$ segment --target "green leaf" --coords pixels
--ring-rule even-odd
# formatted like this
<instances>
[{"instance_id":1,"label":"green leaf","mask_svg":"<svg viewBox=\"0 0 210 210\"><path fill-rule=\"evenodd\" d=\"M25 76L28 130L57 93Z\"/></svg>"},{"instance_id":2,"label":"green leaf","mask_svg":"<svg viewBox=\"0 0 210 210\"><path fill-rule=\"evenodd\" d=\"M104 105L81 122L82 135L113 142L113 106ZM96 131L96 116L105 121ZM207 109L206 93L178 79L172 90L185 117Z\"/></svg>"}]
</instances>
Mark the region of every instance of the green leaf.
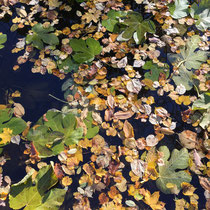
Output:
<instances>
[{"instance_id":1,"label":"green leaf","mask_svg":"<svg viewBox=\"0 0 210 210\"><path fill-rule=\"evenodd\" d=\"M75 53L73 56L73 59L77 62L79 63L90 62L93 60L94 60L95 55L99 55L102 49L102 48L100 45L100 43L92 38L88 38L86 41L81 39L74 39L70 40L70 45Z\"/></svg>"},{"instance_id":2,"label":"green leaf","mask_svg":"<svg viewBox=\"0 0 210 210\"><path fill-rule=\"evenodd\" d=\"M202 93L204 94L201 94L199 99L198 99L193 103L192 108L194 110L202 110L209 109L210 107L210 96L208 94Z\"/></svg>"},{"instance_id":3,"label":"green leaf","mask_svg":"<svg viewBox=\"0 0 210 210\"><path fill-rule=\"evenodd\" d=\"M176 54L168 53L168 59L173 65L178 67L179 71L179 74L175 76L175 74L172 78L177 85L181 83L185 86L187 90L190 90L193 86L192 76L192 72L187 72L187 70L195 69L199 69L200 65L204 62L206 62L207 58L208 52L199 50L195 51L199 46L200 38L198 35L193 35L189 41L188 39L186 46L181 48L180 50L180 54Z\"/></svg>"},{"instance_id":4,"label":"green leaf","mask_svg":"<svg viewBox=\"0 0 210 210\"><path fill-rule=\"evenodd\" d=\"M210 1L208 0L202 0L199 4L199 5L194 2L191 7L190 10L190 14L195 20L196 18L196 26L199 30L204 31L210 27Z\"/></svg>"},{"instance_id":5,"label":"green leaf","mask_svg":"<svg viewBox=\"0 0 210 210\"><path fill-rule=\"evenodd\" d=\"M184 17L188 15L189 13L188 9L189 5L188 0L175 0L175 2L171 4L169 4L169 10L171 14L171 16L175 19L183 18Z\"/></svg>"},{"instance_id":6,"label":"green leaf","mask_svg":"<svg viewBox=\"0 0 210 210\"><path fill-rule=\"evenodd\" d=\"M99 131L99 127L97 126L90 128L87 130L86 138L94 138L92 137L96 136L96 133L97 135Z\"/></svg>"},{"instance_id":7,"label":"green leaf","mask_svg":"<svg viewBox=\"0 0 210 210\"><path fill-rule=\"evenodd\" d=\"M50 190L43 198L42 202L44 203L40 206L35 209L37 210L50 210L59 209L59 208L62 204L63 203L66 192L64 189L60 189L57 188Z\"/></svg>"},{"instance_id":8,"label":"green leaf","mask_svg":"<svg viewBox=\"0 0 210 210\"><path fill-rule=\"evenodd\" d=\"M81 127L79 128L78 128L71 132L71 134L66 138L65 143L66 145L70 145L74 143L76 144L83 136L83 128Z\"/></svg>"},{"instance_id":9,"label":"green leaf","mask_svg":"<svg viewBox=\"0 0 210 210\"><path fill-rule=\"evenodd\" d=\"M2 124L9 120L10 120L11 116L12 118L13 110L11 108L7 108L5 109L1 109L0 112L0 126L4 126Z\"/></svg>"},{"instance_id":10,"label":"green leaf","mask_svg":"<svg viewBox=\"0 0 210 210\"><path fill-rule=\"evenodd\" d=\"M62 141L64 134L59 132L54 131L50 131L48 127L43 125L41 125L34 130L34 129L30 129L28 134L27 137L28 140L33 141L33 143L35 147L38 152L40 157L43 158L54 156L59 154L64 149L64 145Z\"/></svg>"},{"instance_id":11,"label":"green leaf","mask_svg":"<svg viewBox=\"0 0 210 210\"><path fill-rule=\"evenodd\" d=\"M167 183L171 183L176 185L178 190L182 189L181 188L181 182L185 182L189 183L192 179L190 175L184 171L178 169L185 169L188 167L189 163L189 156L188 152L186 148L181 149L180 151L176 149L173 150L169 162L168 160L170 152L166 146L162 146L158 149L163 152L164 156L164 164L163 166L159 166L159 177L156 181L157 186L162 192L166 194L170 194L172 193L170 189L166 187Z\"/></svg>"},{"instance_id":12,"label":"green leaf","mask_svg":"<svg viewBox=\"0 0 210 210\"><path fill-rule=\"evenodd\" d=\"M191 90L193 87L193 73L192 71L188 71L183 65L179 68L179 75L174 75L172 78L175 83L177 86L182 84L183 85L185 86L186 90Z\"/></svg>"},{"instance_id":13,"label":"green leaf","mask_svg":"<svg viewBox=\"0 0 210 210\"><path fill-rule=\"evenodd\" d=\"M119 27L120 26L117 26L120 17L124 17L126 14L127 13L123 11L119 11L111 10L107 13L108 19L102 21L102 26L106 27L107 30L111 32L116 31L114 32L118 31Z\"/></svg>"},{"instance_id":14,"label":"green leaf","mask_svg":"<svg viewBox=\"0 0 210 210\"><path fill-rule=\"evenodd\" d=\"M85 120L84 121L85 124L87 128L87 133L85 137L88 138L92 138L97 135L99 131L99 127L97 126L93 126L92 121L93 123L92 112L89 112Z\"/></svg>"},{"instance_id":15,"label":"green leaf","mask_svg":"<svg viewBox=\"0 0 210 210\"><path fill-rule=\"evenodd\" d=\"M5 34L0 33L0 49L4 48L4 45L3 45L7 40L7 35Z\"/></svg>"},{"instance_id":16,"label":"green leaf","mask_svg":"<svg viewBox=\"0 0 210 210\"><path fill-rule=\"evenodd\" d=\"M159 78L160 74L164 74L166 78L167 79L169 75L169 68L168 66L164 67L160 67L156 64L155 64L151 61L146 61L145 65L144 63L143 69L147 70L151 70L150 71L145 73L144 76L144 77L153 81L159 81Z\"/></svg>"},{"instance_id":17,"label":"green leaf","mask_svg":"<svg viewBox=\"0 0 210 210\"><path fill-rule=\"evenodd\" d=\"M3 130L3 128L8 128L12 130L12 135L17 135L23 132L27 126L25 121L24 120L20 118L12 117L13 111L13 109L6 108L8 109L4 109L0 110L0 134Z\"/></svg>"},{"instance_id":18,"label":"green leaf","mask_svg":"<svg viewBox=\"0 0 210 210\"><path fill-rule=\"evenodd\" d=\"M44 43L54 46L59 44L59 40L57 36L53 33L49 33L55 30L54 29L52 26L51 26L47 28L43 27L44 26L40 23L37 24L32 27L33 34L28 34L26 37L26 43L28 44L32 43L33 46L40 50L42 50L44 47Z\"/></svg>"},{"instance_id":19,"label":"green leaf","mask_svg":"<svg viewBox=\"0 0 210 210\"><path fill-rule=\"evenodd\" d=\"M202 118L200 120L199 124L203 129L208 128L208 127L210 124L210 109L208 109L205 113L204 111Z\"/></svg>"},{"instance_id":20,"label":"green leaf","mask_svg":"<svg viewBox=\"0 0 210 210\"><path fill-rule=\"evenodd\" d=\"M11 119L11 120L4 124L3 127L6 127L11 129L12 131L13 129L13 135L17 135L23 132L27 126L25 121L23 119L14 117L12 118Z\"/></svg>"},{"instance_id":21,"label":"green leaf","mask_svg":"<svg viewBox=\"0 0 210 210\"><path fill-rule=\"evenodd\" d=\"M46 119L49 121L39 121L39 123L43 125L41 125L35 129L31 128L27 136L28 140L33 141L33 143L35 147L38 152L40 157L44 158L53 156L57 155L62 151L64 150L64 144L69 145L77 143L83 136L83 129L81 128L76 128L77 123L76 120L75 115L71 113L66 113L64 116L61 112L49 110L46 114Z\"/></svg>"},{"instance_id":22,"label":"green leaf","mask_svg":"<svg viewBox=\"0 0 210 210\"><path fill-rule=\"evenodd\" d=\"M79 66L80 65L76 63L70 58L72 57L69 57L64 60L58 60L57 63L59 69L63 71L65 72L63 73L68 73L73 71L77 71Z\"/></svg>"},{"instance_id":23,"label":"green leaf","mask_svg":"<svg viewBox=\"0 0 210 210\"><path fill-rule=\"evenodd\" d=\"M24 210L32 210L37 209L42 210L49 209L49 203L51 209L59 209L59 208L62 204L63 203L66 191L62 189L56 189L58 188L50 189L58 182L57 178L54 173L52 166L48 166L41 168L37 175L35 180L35 184L33 184L32 179L32 177L33 171L25 176L20 182L12 185L9 197L9 202L10 208L15 209L19 209L24 208ZM54 200L53 201L52 196L54 196Z\"/></svg>"},{"instance_id":24,"label":"green leaf","mask_svg":"<svg viewBox=\"0 0 210 210\"><path fill-rule=\"evenodd\" d=\"M123 24L127 26L127 27L118 38L118 41L121 41L121 37L126 40L128 40L132 38L136 34L138 41L137 41L136 37L135 40L137 43L137 44L141 43L144 37L145 33L149 32L150 33L155 33L156 28L154 22L150 20L143 20L143 18L141 14L136 12L129 12L127 16L127 19L124 20Z\"/></svg>"}]
</instances>

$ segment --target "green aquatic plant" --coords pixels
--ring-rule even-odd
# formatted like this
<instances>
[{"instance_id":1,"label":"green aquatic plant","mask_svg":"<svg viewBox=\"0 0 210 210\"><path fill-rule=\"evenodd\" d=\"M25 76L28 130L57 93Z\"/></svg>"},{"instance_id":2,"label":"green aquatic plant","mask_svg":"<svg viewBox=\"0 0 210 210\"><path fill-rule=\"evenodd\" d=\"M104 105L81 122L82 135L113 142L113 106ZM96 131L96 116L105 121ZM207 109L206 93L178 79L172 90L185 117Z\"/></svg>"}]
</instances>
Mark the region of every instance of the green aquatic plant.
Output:
<instances>
[{"instance_id":1,"label":"green aquatic plant","mask_svg":"<svg viewBox=\"0 0 210 210\"><path fill-rule=\"evenodd\" d=\"M35 180L33 180L32 176L35 171L34 169L31 169L29 173L19 182L12 185L9 197L9 202L10 208L15 209L20 209L24 208L24 210L30 210L35 209L39 210L56 209L54 210L59 209L63 202L65 197L66 191L65 189L54 188L54 187L58 181L58 179L55 174L51 165L50 165L43 167L39 170L37 175L36 176Z\"/></svg>"},{"instance_id":2,"label":"green aquatic plant","mask_svg":"<svg viewBox=\"0 0 210 210\"><path fill-rule=\"evenodd\" d=\"M163 155L164 164L158 166L159 173L159 177L156 181L157 186L162 192L166 194L170 194L173 193L170 188L167 187L167 184L172 184L176 185L176 189L180 191L182 182L186 182L188 183L192 180L191 176L186 172L182 170L187 168L189 164L189 156L188 151L186 148L182 148L180 151L176 149L172 150L171 156L169 149L165 146L160 146L159 151L163 153L164 157ZM169 158L170 157L170 160L168 160Z\"/></svg>"},{"instance_id":3,"label":"green aquatic plant","mask_svg":"<svg viewBox=\"0 0 210 210\"><path fill-rule=\"evenodd\" d=\"M44 43L50 45L55 46L59 44L59 40L57 36L52 32L55 30L54 27L50 26L48 27L44 27L43 24L39 23L32 27L32 34L28 34L26 37L26 43L28 44L32 43L33 46L40 50L42 50L44 47Z\"/></svg>"},{"instance_id":4,"label":"green aquatic plant","mask_svg":"<svg viewBox=\"0 0 210 210\"><path fill-rule=\"evenodd\" d=\"M7 40L7 35L2 33L0 33L0 49L4 48L4 45L3 45Z\"/></svg>"}]
</instances>

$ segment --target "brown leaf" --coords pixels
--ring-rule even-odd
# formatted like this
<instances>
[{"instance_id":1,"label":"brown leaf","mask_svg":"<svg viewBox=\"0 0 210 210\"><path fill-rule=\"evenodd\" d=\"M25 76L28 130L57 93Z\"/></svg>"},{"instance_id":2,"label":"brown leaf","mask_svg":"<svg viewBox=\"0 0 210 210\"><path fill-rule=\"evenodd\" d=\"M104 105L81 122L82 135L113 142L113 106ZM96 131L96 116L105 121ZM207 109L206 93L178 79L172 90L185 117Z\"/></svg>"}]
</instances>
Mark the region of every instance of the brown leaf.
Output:
<instances>
[{"instance_id":1,"label":"brown leaf","mask_svg":"<svg viewBox=\"0 0 210 210\"><path fill-rule=\"evenodd\" d=\"M113 110L111 109L106 109L105 112L105 116L104 117L105 121L111 121L113 116Z\"/></svg>"},{"instance_id":2,"label":"brown leaf","mask_svg":"<svg viewBox=\"0 0 210 210\"><path fill-rule=\"evenodd\" d=\"M115 104L114 97L111 95L110 94L107 98L107 102L109 107L113 109L114 107L114 102Z\"/></svg>"},{"instance_id":3,"label":"brown leaf","mask_svg":"<svg viewBox=\"0 0 210 210\"><path fill-rule=\"evenodd\" d=\"M98 198L101 205L105 203L108 203L109 199L109 198L105 193L101 193Z\"/></svg>"},{"instance_id":4,"label":"brown leaf","mask_svg":"<svg viewBox=\"0 0 210 210\"><path fill-rule=\"evenodd\" d=\"M132 171L135 175L140 177L141 179L143 175L145 170L145 162L139 159L135 159L132 163L131 161L131 169Z\"/></svg>"},{"instance_id":5,"label":"brown leaf","mask_svg":"<svg viewBox=\"0 0 210 210\"><path fill-rule=\"evenodd\" d=\"M166 135L173 135L174 133L174 131L169 128L163 127L160 129L160 132Z\"/></svg>"},{"instance_id":6,"label":"brown leaf","mask_svg":"<svg viewBox=\"0 0 210 210\"><path fill-rule=\"evenodd\" d=\"M185 148L190 149L194 149L196 145L197 135L195 132L189 130L185 130L179 134L178 135L181 143Z\"/></svg>"},{"instance_id":7,"label":"brown leaf","mask_svg":"<svg viewBox=\"0 0 210 210\"><path fill-rule=\"evenodd\" d=\"M14 114L15 116L20 118L25 114L25 110L23 106L19 103L14 103L14 107L15 105L14 110Z\"/></svg>"},{"instance_id":8,"label":"brown leaf","mask_svg":"<svg viewBox=\"0 0 210 210\"><path fill-rule=\"evenodd\" d=\"M134 112L130 111L124 111L126 112L122 111L119 111L115 113L114 116L116 119L124 120L127 119L131 118L134 114Z\"/></svg>"},{"instance_id":9,"label":"brown leaf","mask_svg":"<svg viewBox=\"0 0 210 210\"><path fill-rule=\"evenodd\" d=\"M208 179L208 178L203 177L199 176L199 181L201 186L206 190L210 192L210 183Z\"/></svg>"},{"instance_id":10,"label":"brown leaf","mask_svg":"<svg viewBox=\"0 0 210 210\"><path fill-rule=\"evenodd\" d=\"M134 138L134 133L132 125L126 120L124 123L123 129L125 137L128 138Z\"/></svg>"},{"instance_id":11,"label":"brown leaf","mask_svg":"<svg viewBox=\"0 0 210 210\"><path fill-rule=\"evenodd\" d=\"M54 172L56 176L58 179L62 179L64 176L64 174L60 164L56 163L55 162L54 171Z\"/></svg>"}]
</instances>

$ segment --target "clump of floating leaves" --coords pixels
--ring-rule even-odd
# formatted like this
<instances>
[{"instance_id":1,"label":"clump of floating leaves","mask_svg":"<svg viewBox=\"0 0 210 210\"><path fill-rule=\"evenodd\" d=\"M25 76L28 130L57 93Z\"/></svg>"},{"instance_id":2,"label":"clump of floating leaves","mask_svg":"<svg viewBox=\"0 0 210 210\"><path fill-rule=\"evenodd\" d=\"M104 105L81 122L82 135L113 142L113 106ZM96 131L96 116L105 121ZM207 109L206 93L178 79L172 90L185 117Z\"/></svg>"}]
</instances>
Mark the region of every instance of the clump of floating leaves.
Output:
<instances>
[{"instance_id":1,"label":"clump of floating leaves","mask_svg":"<svg viewBox=\"0 0 210 210\"><path fill-rule=\"evenodd\" d=\"M16 91L8 96L8 103L0 106L0 147L1 151L0 164L0 206L8 205L13 209L105 209L146 209L150 208L155 210L172 208L177 210L210 208L210 161L210 142L207 135L210 130L210 105L209 54L210 0L165 0L161 1L147 0L124 1L120 0L70 0L66 1L52 0L0 0L0 19L10 18L11 32L26 32L25 36L19 39L11 53L18 53L17 63L12 69L20 72L22 63L33 62L32 73L52 74L64 81L62 87L65 100L62 110L49 109L36 123L25 122L22 118L25 112L22 105L14 102L16 97L20 97L20 93ZM11 144L17 144L22 150L25 160L25 177L16 183L4 173L2 166L7 167L8 155L3 148ZM7 46L7 35L0 33L0 48ZM171 193L173 197L166 195Z\"/></svg>"}]
</instances>

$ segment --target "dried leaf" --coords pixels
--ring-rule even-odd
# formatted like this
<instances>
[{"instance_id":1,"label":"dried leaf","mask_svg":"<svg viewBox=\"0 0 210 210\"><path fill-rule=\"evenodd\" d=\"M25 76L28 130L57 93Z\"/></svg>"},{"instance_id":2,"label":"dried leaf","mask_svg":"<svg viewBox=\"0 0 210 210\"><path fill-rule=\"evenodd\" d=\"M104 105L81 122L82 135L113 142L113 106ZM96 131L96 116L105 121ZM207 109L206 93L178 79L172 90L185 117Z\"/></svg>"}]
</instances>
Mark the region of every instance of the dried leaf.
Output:
<instances>
[{"instance_id":1,"label":"dried leaf","mask_svg":"<svg viewBox=\"0 0 210 210\"><path fill-rule=\"evenodd\" d=\"M194 149L196 145L197 138L197 134L194 132L189 130L185 130L179 134L178 135L181 143L185 148L190 149Z\"/></svg>"},{"instance_id":2,"label":"dried leaf","mask_svg":"<svg viewBox=\"0 0 210 210\"><path fill-rule=\"evenodd\" d=\"M119 111L115 113L114 116L116 119L124 120L127 119L131 118L134 114L134 112L130 111L124 111L126 112L120 111Z\"/></svg>"}]
</instances>

